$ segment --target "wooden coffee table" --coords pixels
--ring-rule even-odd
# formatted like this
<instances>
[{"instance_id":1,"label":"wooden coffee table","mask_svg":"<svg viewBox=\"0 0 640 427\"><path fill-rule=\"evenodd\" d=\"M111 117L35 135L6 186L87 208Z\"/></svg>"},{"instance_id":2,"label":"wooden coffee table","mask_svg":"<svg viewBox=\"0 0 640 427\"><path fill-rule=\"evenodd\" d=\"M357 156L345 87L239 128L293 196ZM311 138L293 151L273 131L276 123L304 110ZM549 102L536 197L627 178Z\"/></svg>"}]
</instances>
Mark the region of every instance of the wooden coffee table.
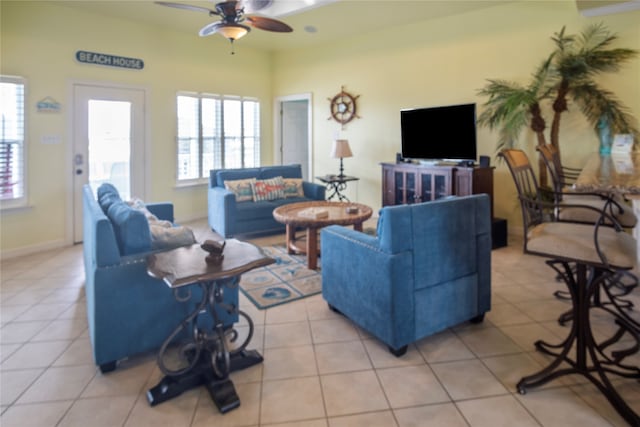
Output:
<instances>
[{"instance_id":1,"label":"wooden coffee table","mask_svg":"<svg viewBox=\"0 0 640 427\"><path fill-rule=\"evenodd\" d=\"M322 201L313 201L288 204L276 208L273 212L274 220L286 224L286 238L288 253L307 253L307 266L314 271L317 267L317 260L319 252L318 243L318 232L320 228L330 225L353 225L355 230L362 231L362 223L372 216L372 209L364 204L353 203ZM297 245L295 236L296 228L305 228L307 232L305 248L301 248ZM323 218L316 218L304 216L305 211L308 212L310 208L325 211L328 215ZM348 213L346 208L355 208L355 213Z\"/></svg>"}]
</instances>

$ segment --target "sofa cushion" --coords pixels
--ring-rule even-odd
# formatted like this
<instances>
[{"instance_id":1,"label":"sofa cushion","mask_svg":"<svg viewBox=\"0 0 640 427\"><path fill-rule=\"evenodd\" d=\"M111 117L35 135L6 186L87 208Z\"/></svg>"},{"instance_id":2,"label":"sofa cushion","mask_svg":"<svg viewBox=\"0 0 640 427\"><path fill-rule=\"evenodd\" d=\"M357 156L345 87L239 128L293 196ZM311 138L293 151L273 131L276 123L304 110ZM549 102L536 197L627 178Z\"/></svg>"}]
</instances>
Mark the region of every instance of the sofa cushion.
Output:
<instances>
[{"instance_id":1,"label":"sofa cushion","mask_svg":"<svg viewBox=\"0 0 640 427\"><path fill-rule=\"evenodd\" d=\"M237 211L236 218L237 221L245 221L256 220L262 218L273 218L273 210L278 206L278 202L286 199L279 199L275 201L264 201L249 203L236 204Z\"/></svg>"},{"instance_id":2,"label":"sofa cushion","mask_svg":"<svg viewBox=\"0 0 640 427\"><path fill-rule=\"evenodd\" d=\"M107 214L109 207L114 203L121 200L117 189L112 184L108 183L104 183L97 189L97 197L98 203L102 209L105 214Z\"/></svg>"},{"instance_id":3,"label":"sofa cushion","mask_svg":"<svg viewBox=\"0 0 640 427\"><path fill-rule=\"evenodd\" d=\"M241 180L253 178L257 178L259 174L259 168L247 168L245 169L222 169L215 172L217 178L216 185L220 187L225 187L224 182L226 181Z\"/></svg>"},{"instance_id":4,"label":"sofa cushion","mask_svg":"<svg viewBox=\"0 0 640 427\"><path fill-rule=\"evenodd\" d=\"M253 201L255 202L269 200L274 200L284 198L284 184L281 176L270 179L260 180L254 180L256 181L250 184L253 192Z\"/></svg>"},{"instance_id":5,"label":"sofa cushion","mask_svg":"<svg viewBox=\"0 0 640 427\"><path fill-rule=\"evenodd\" d=\"M143 213L132 208L122 201L112 203L108 210L107 215L111 221L121 254L126 255L149 251L151 247L150 227L147 219Z\"/></svg>"},{"instance_id":6,"label":"sofa cushion","mask_svg":"<svg viewBox=\"0 0 640 427\"><path fill-rule=\"evenodd\" d=\"M283 178L302 178L302 172L301 167L298 163L293 165L280 165L264 167L261 168L257 177L259 179L267 179L277 177L279 176Z\"/></svg>"},{"instance_id":7,"label":"sofa cushion","mask_svg":"<svg viewBox=\"0 0 640 427\"><path fill-rule=\"evenodd\" d=\"M255 178L247 178L249 179L232 180L228 180L224 181L224 186L227 190L231 191L235 194L236 198L236 202L240 202L253 201L254 196L252 184L256 181Z\"/></svg>"},{"instance_id":8,"label":"sofa cushion","mask_svg":"<svg viewBox=\"0 0 640 427\"><path fill-rule=\"evenodd\" d=\"M284 187L283 189L285 198L300 197L304 197L304 194L302 180L301 178L283 178Z\"/></svg>"}]
</instances>

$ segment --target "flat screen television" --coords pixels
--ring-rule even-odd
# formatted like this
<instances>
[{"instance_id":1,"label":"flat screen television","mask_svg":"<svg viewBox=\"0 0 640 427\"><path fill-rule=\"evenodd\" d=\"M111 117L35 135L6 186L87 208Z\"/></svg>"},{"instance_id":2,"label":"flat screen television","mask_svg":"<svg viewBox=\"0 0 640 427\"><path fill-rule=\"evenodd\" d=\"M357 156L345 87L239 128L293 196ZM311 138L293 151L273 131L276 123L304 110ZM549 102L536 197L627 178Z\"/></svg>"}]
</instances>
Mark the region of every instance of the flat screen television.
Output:
<instances>
[{"instance_id":1,"label":"flat screen television","mask_svg":"<svg viewBox=\"0 0 640 427\"><path fill-rule=\"evenodd\" d=\"M477 157L476 130L476 103L401 110L401 154L403 158L430 161L450 160L461 161L475 161Z\"/></svg>"}]
</instances>

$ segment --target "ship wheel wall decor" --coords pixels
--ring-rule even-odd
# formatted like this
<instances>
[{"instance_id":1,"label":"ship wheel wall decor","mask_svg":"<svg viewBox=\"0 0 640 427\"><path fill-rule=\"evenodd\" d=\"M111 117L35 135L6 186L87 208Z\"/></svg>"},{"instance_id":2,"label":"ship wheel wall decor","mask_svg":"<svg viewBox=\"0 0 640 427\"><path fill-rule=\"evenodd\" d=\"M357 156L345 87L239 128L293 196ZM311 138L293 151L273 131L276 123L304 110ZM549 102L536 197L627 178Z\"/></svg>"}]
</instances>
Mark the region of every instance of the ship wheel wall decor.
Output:
<instances>
[{"instance_id":1,"label":"ship wheel wall decor","mask_svg":"<svg viewBox=\"0 0 640 427\"><path fill-rule=\"evenodd\" d=\"M329 120L333 119L343 126L351 121L355 118L361 118L357 114L357 106L356 101L360 95L354 96L345 91L343 85L341 88L341 92L336 95L332 98L327 98L330 102L331 117L327 118Z\"/></svg>"}]
</instances>

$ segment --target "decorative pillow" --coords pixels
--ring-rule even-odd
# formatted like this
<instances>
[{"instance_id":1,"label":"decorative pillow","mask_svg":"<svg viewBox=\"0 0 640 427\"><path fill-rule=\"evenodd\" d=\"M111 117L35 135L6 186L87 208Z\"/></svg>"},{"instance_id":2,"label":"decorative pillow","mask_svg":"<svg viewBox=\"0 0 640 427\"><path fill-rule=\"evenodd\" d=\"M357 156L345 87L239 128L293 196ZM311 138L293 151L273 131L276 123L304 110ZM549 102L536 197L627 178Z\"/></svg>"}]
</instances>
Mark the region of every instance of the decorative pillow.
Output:
<instances>
[{"instance_id":1,"label":"decorative pillow","mask_svg":"<svg viewBox=\"0 0 640 427\"><path fill-rule=\"evenodd\" d=\"M154 250L161 250L170 249L193 244L196 240L193 232L190 228L183 226L173 226L166 221L150 221L149 225L151 234L151 248Z\"/></svg>"},{"instance_id":2,"label":"decorative pillow","mask_svg":"<svg viewBox=\"0 0 640 427\"><path fill-rule=\"evenodd\" d=\"M149 221L158 220L158 218L152 213L147 209L144 203L141 199L135 197L130 200L125 202L128 205L134 209L139 211L142 212Z\"/></svg>"},{"instance_id":3,"label":"decorative pillow","mask_svg":"<svg viewBox=\"0 0 640 427\"><path fill-rule=\"evenodd\" d=\"M231 191L235 194L237 203L238 202L250 201L253 200L253 193L252 184L257 180L254 178L248 178L250 179L232 180L225 180L224 185L226 189Z\"/></svg>"},{"instance_id":4,"label":"decorative pillow","mask_svg":"<svg viewBox=\"0 0 640 427\"><path fill-rule=\"evenodd\" d=\"M303 184L302 185L303 180L300 178L283 178L284 188L284 194L285 198L304 197Z\"/></svg>"},{"instance_id":5,"label":"decorative pillow","mask_svg":"<svg viewBox=\"0 0 640 427\"><path fill-rule=\"evenodd\" d=\"M253 200L256 202L284 198L284 183L282 177L276 177L271 179L257 180L252 184L253 193Z\"/></svg>"}]
</instances>

